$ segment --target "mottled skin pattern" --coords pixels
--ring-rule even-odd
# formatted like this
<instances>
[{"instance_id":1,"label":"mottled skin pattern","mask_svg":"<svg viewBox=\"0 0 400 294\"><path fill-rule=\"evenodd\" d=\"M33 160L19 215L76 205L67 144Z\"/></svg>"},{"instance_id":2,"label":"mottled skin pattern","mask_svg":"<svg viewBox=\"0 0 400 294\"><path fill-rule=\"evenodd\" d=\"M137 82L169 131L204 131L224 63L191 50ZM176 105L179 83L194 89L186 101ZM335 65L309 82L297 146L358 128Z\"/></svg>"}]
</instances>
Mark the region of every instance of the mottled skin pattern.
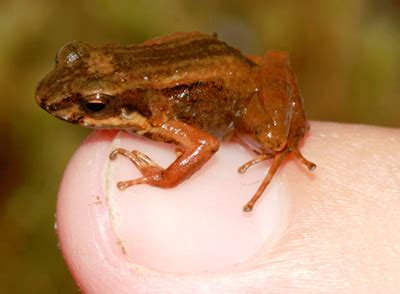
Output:
<instances>
[{"instance_id":1,"label":"mottled skin pattern","mask_svg":"<svg viewBox=\"0 0 400 294\"><path fill-rule=\"evenodd\" d=\"M93 128L126 129L155 140L176 144L180 155L168 168L162 169L142 152L117 149L110 154L111 159L120 154L129 157L144 176L134 180L117 183L120 189L143 183L165 188L175 186L196 172L219 148L219 139L234 139L252 148L258 157L239 168L239 172L245 172L249 166L273 157L273 163L264 180L252 199L244 207L244 211L250 211L269 183L284 158L292 151L310 169L316 168L314 164L306 160L297 149L308 127L301 97L286 52L268 51L263 57L247 56L213 36L197 33L176 33L135 45L123 46L110 44L96 47L80 42L72 42L61 48L56 57L56 66L39 84L36 91L36 100L40 106L58 118Z\"/></svg>"}]
</instances>

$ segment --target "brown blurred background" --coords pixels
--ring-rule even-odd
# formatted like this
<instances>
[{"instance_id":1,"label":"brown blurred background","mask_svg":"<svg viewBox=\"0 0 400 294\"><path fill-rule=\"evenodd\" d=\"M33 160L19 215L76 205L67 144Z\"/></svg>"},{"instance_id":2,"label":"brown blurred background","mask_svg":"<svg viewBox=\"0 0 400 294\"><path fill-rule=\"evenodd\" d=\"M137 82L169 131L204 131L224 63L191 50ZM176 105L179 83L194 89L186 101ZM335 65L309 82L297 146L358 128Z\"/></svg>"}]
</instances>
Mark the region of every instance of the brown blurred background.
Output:
<instances>
[{"instance_id":1,"label":"brown blurred background","mask_svg":"<svg viewBox=\"0 0 400 294\"><path fill-rule=\"evenodd\" d=\"M306 108L311 119L400 127L400 0L299 1L279 0L272 1L250 0L208 0L204 1L184 0L123 1L111 0L90 1L66 0L0 0L0 218L0 293L79 293L66 269L59 251L53 227L57 188L67 161L89 130L54 119L34 104L34 92L36 83L52 68L56 51L69 40L81 40L97 44L113 42L127 44L141 42L149 38L177 31L218 32L220 38L248 53L261 54L268 48L288 50L305 99Z\"/></svg>"}]
</instances>

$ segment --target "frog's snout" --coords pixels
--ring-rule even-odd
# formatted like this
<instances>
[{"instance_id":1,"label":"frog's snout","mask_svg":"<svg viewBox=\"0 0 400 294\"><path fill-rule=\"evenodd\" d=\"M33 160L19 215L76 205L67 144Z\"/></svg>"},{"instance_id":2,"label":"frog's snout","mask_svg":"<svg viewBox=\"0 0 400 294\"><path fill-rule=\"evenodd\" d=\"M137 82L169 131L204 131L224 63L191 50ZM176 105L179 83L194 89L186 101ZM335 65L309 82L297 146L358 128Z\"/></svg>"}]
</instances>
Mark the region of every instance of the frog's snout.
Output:
<instances>
[{"instance_id":1,"label":"frog's snout","mask_svg":"<svg viewBox=\"0 0 400 294\"><path fill-rule=\"evenodd\" d=\"M49 104L49 99L46 97L36 96L36 101L39 106L46 111L50 113L53 113L57 111L57 107L54 105L50 103Z\"/></svg>"},{"instance_id":2,"label":"frog's snout","mask_svg":"<svg viewBox=\"0 0 400 294\"><path fill-rule=\"evenodd\" d=\"M47 111L49 111L48 108L48 99L45 98L47 97L41 97L40 95L36 94L35 97L35 99L38 105L42 108Z\"/></svg>"},{"instance_id":3,"label":"frog's snout","mask_svg":"<svg viewBox=\"0 0 400 294\"><path fill-rule=\"evenodd\" d=\"M49 99L43 90L42 81L37 85L37 87L35 93L35 99L37 103L39 106L47 111L48 111L47 107Z\"/></svg>"}]
</instances>

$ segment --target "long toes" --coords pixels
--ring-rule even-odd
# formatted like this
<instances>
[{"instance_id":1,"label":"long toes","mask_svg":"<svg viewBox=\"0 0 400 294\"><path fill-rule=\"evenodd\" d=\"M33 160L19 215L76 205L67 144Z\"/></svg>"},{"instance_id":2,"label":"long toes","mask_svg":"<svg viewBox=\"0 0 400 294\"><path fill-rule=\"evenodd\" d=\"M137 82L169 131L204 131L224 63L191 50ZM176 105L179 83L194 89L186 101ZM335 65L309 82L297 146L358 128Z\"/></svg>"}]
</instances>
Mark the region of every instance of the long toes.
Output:
<instances>
[{"instance_id":1,"label":"long toes","mask_svg":"<svg viewBox=\"0 0 400 294\"><path fill-rule=\"evenodd\" d=\"M312 171L316 169L317 165L316 164L312 162L308 162L307 166L310 171Z\"/></svg>"},{"instance_id":2,"label":"long toes","mask_svg":"<svg viewBox=\"0 0 400 294\"><path fill-rule=\"evenodd\" d=\"M152 159L145 154L139 151L135 150L131 152L132 153L140 164L144 166L153 167L160 167L159 165L155 163Z\"/></svg>"},{"instance_id":3,"label":"long toes","mask_svg":"<svg viewBox=\"0 0 400 294\"><path fill-rule=\"evenodd\" d=\"M121 148L117 148L115 149L110 153L109 158L112 160L114 160L118 154L124 155L125 156L129 156L126 154L130 152L126 150Z\"/></svg>"},{"instance_id":4,"label":"long toes","mask_svg":"<svg viewBox=\"0 0 400 294\"><path fill-rule=\"evenodd\" d=\"M112 160L114 160L116 157L118 153L117 150L113 150L109 155L109 158Z\"/></svg>"},{"instance_id":5,"label":"long toes","mask_svg":"<svg viewBox=\"0 0 400 294\"><path fill-rule=\"evenodd\" d=\"M145 177L144 177L136 179L127 181L121 181L117 183L117 185L118 189L123 190L129 187L134 185L146 183L147 182L147 178Z\"/></svg>"},{"instance_id":6,"label":"long toes","mask_svg":"<svg viewBox=\"0 0 400 294\"><path fill-rule=\"evenodd\" d=\"M117 186L119 190L124 190L131 185L127 184L129 183L125 181L121 181L117 183Z\"/></svg>"},{"instance_id":7,"label":"long toes","mask_svg":"<svg viewBox=\"0 0 400 294\"><path fill-rule=\"evenodd\" d=\"M311 171L315 170L317 166L316 165L316 164L306 159L301 153L298 149L294 149L296 150L293 150L295 155L300 161L302 163L307 166L307 168Z\"/></svg>"},{"instance_id":8,"label":"long toes","mask_svg":"<svg viewBox=\"0 0 400 294\"><path fill-rule=\"evenodd\" d=\"M244 173L248 170L249 166L245 164L243 165L238 168L238 172L240 173Z\"/></svg>"},{"instance_id":9,"label":"long toes","mask_svg":"<svg viewBox=\"0 0 400 294\"><path fill-rule=\"evenodd\" d=\"M271 157L270 155L262 154L247 162L238 168L238 172L241 173L245 173L250 167L268 159Z\"/></svg>"},{"instance_id":10,"label":"long toes","mask_svg":"<svg viewBox=\"0 0 400 294\"><path fill-rule=\"evenodd\" d=\"M252 205L248 204L247 204L241 209L245 212L248 212L252 211L253 207Z\"/></svg>"},{"instance_id":11,"label":"long toes","mask_svg":"<svg viewBox=\"0 0 400 294\"><path fill-rule=\"evenodd\" d=\"M135 150L133 152L132 150L132 154L136 157L137 160L147 164L149 164L153 162L151 158L150 158L145 154L139 151Z\"/></svg>"}]
</instances>

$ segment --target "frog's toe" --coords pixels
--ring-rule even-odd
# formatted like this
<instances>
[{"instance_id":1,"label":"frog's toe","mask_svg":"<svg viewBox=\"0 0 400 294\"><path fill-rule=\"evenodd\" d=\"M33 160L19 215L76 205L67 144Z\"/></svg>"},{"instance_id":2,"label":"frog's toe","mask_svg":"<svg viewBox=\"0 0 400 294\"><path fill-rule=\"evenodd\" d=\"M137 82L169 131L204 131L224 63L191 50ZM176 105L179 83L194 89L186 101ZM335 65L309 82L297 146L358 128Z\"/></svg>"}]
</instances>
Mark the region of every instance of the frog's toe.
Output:
<instances>
[{"instance_id":1,"label":"frog's toe","mask_svg":"<svg viewBox=\"0 0 400 294\"><path fill-rule=\"evenodd\" d=\"M159 167L159 165L155 163L152 159L145 154L137 150L133 150L135 151L132 151L132 155L136 157L136 162L141 165L155 167Z\"/></svg>"},{"instance_id":2,"label":"frog's toe","mask_svg":"<svg viewBox=\"0 0 400 294\"><path fill-rule=\"evenodd\" d=\"M118 154L122 155L130 159L135 165L138 169L142 171L151 168L160 168L160 166L158 165L150 158L145 154L137 150L129 151L125 149L119 148L117 148L111 152L109 156L111 160L114 160Z\"/></svg>"},{"instance_id":3,"label":"frog's toe","mask_svg":"<svg viewBox=\"0 0 400 294\"><path fill-rule=\"evenodd\" d=\"M124 190L129 187L134 185L143 184L147 182L146 177L142 177L137 179L125 181L121 181L117 183L117 186L119 190Z\"/></svg>"},{"instance_id":4,"label":"frog's toe","mask_svg":"<svg viewBox=\"0 0 400 294\"><path fill-rule=\"evenodd\" d=\"M296 147L293 151L294 155L300 160L300 162L307 166L307 168L311 171L315 170L317 166L316 164L306 159Z\"/></svg>"},{"instance_id":5,"label":"frog's toe","mask_svg":"<svg viewBox=\"0 0 400 294\"><path fill-rule=\"evenodd\" d=\"M264 154L263 154L261 155L260 155L247 162L238 168L238 172L241 173L245 173L250 167L259 163L266 160L270 159L272 156Z\"/></svg>"},{"instance_id":6,"label":"frog's toe","mask_svg":"<svg viewBox=\"0 0 400 294\"><path fill-rule=\"evenodd\" d=\"M114 149L109 155L109 158L112 160L114 160L117 156L119 154L123 155L127 157L129 157L129 153L131 153L127 150L122 148L118 148Z\"/></svg>"}]
</instances>

